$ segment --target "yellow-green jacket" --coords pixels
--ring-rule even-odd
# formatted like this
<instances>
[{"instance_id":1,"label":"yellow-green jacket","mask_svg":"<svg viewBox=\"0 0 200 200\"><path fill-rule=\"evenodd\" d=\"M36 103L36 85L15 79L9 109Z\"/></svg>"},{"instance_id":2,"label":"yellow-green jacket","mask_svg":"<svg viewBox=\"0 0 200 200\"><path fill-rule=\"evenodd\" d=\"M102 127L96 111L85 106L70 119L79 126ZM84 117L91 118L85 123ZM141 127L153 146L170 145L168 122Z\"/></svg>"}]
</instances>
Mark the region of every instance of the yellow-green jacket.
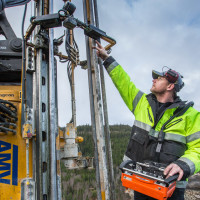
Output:
<instances>
[{"instance_id":1,"label":"yellow-green jacket","mask_svg":"<svg viewBox=\"0 0 200 200\"><path fill-rule=\"evenodd\" d=\"M174 115L187 106L186 103L177 98L173 103L168 105L157 117L156 111L158 101L153 94L146 94L139 90L130 79L130 78L120 65L111 57L108 57L104 63L106 69L124 101L130 110L135 115L135 120L130 139L127 149L126 154L132 160L141 162L147 160L156 161L167 164L175 163L183 169L184 173L184 179L197 172L200 171L200 113L192 107L189 106L183 113L178 115L179 116ZM187 185L186 181L180 181L177 187L183 188ZM160 137L164 136L162 142L160 142ZM169 123L165 124L168 120L169 120Z\"/></svg>"}]
</instances>

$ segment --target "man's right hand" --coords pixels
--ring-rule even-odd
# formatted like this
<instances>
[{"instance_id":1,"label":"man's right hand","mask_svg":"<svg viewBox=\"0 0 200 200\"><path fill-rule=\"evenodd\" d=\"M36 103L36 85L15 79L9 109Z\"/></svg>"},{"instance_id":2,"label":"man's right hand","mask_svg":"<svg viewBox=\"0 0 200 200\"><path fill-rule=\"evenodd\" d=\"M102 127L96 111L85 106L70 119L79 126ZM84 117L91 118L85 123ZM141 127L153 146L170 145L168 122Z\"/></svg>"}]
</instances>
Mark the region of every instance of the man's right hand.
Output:
<instances>
[{"instance_id":1,"label":"man's right hand","mask_svg":"<svg viewBox=\"0 0 200 200\"><path fill-rule=\"evenodd\" d=\"M179 175L178 179L176 180L179 181L180 181L184 174L183 170L176 164L174 163L172 163L166 167L164 171L164 175L166 175L166 178L170 178L169 177L174 175L178 173Z\"/></svg>"},{"instance_id":2,"label":"man's right hand","mask_svg":"<svg viewBox=\"0 0 200 200\"><path fill-rule=\"evenodd\" d=\"M97 41L95 41L97 45L97 46L91 48L98 50L97 51L97 56L101 58L103 60L107 60L105 59L109 57L109 56L107 52L103 46Z\"/></svg>"}]
</instances>

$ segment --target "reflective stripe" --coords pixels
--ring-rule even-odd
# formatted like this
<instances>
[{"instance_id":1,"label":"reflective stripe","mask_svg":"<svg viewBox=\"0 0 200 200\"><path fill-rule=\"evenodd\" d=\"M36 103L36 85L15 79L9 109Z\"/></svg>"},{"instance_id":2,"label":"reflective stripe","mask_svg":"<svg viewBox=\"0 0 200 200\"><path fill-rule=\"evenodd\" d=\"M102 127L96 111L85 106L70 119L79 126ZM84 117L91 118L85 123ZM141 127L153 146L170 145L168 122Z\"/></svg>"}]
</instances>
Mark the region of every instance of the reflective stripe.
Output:
<instances>
[{"instance_id":1,"label":"reflective stripe","mask_svg":"<svg viewBox=\"0 0 200 200\"><path fill-rule=\"evenodd\" d=\"M189 143L187 142L191 142L197 139L200 139L200 132L197 132L191 135L186 137L178 134L170 133L165 133L165 138L163 139L167 140L170 140L183 143L184 144ZM135 120L135 121L134 125L147 131L149 131L149 135L153 137L158 138L159 132L160 131L155 131L155 130L151 128L151 126L142 122Z\"/></svg>"},{"instance_id":2,"label":"reflective stripe","mask_svg":"<svg viewBox=\"0 0 200 200\"><path fill-rule=\"evenodd\" d=\"M186 188L188 182L186 181L177 181L176 184L176 188Z\"/></svg>"},{"instance_id":3,"label":"reflective stripe","mask_svg":"<svg viewBox=\"0 0 200 200\"><path fill-rule=\"evenodd\" d=\"M181 135L170 133L165 133L165 138L163 139L168 140L170 140L183 143L186 144L186 137ZM158 138L159 132L160 131L154 131L156 130L152 129L149 131L149 135L153 137Z\"/></svg>"},{"instance_id":4,"label":"reflective stripe","mask_svg":"<svg viewBox=\"0 0 200 200\"><path fill-rule=\"evenodd\" d=\"M132 160L130 158L125 155L124 154L123 161Z\"/></svg>"},{"instance_id":5,"label":"reflective stripe","mask_svg":"<svg viewBox=\"0 0 200 200\"><path fill-rule=\"evenodd\" d=\"M200 131L195 133L194 133L186 137L186 139L188 143L194 141L198 139L200 139Z\"/></svg>"},{"instance_id":6,"label":"reflective stripe","mask_svg":"<svg viewBox=\"0 0 200 200\"><path fill-rule=\"evenodd\" d=\"M142 122L135 120L134 123L135 126L145 130L149 132L151 128L151 126Z\"/></svg>"},{"instance_id":7,"label":"reflective stripe","mask_svg":"<svg viewBox=\"0 0 200 200\"><path fill-rule=\"evenodd\" d=\"M149 132L149 134L150 136L155 137L157 138L159 133L160 132L153 130L155 129L151 129Z\"/></svg>"},{"instance_id":8,"label":"reflective stripe","mask_svg":"<svg viewBox=\"0 0 200 200\"><path fill-rule=\"evenodd\" d=\"M190 171L190 175L193 175L195 171L195 165L192 161L187 158L183 157L179 158L178 160L184 161L183 162L187 163L188 167L189 165Z\"/></svg>"},{"instance_id":9,"label":"reflective stripe","mask_svg":"<svg viewBox=\"0 0 200 200\"><path fill-rule=\"evenodd\" d=\"M133 106L132 112L133 114L137 105L144 93L141 91L139 91L134 99L132 104Z\"/></svg>"},{"instance_id":10,"label":"reflective stripe","mask_svg":"<svg viewBox=\"0 0 200 200\"><path fill-rule=\"evenodd\" d=\"M115 60L113 63L111 63L107 69L107 71L110 75L110 73L115 67L119 65Z\"/></svg>"},{"instance_id":11,"label":"reflective stripe","mask_svg":"<svg viewBox=\"0 0 200 200\"><path fill-rule=\"evenodd\" d=\"M186 137L181 135L170 133L166 133L165 138L166 140L170 140L183 143L186 144Z\"/></svg>"}]
</instances>

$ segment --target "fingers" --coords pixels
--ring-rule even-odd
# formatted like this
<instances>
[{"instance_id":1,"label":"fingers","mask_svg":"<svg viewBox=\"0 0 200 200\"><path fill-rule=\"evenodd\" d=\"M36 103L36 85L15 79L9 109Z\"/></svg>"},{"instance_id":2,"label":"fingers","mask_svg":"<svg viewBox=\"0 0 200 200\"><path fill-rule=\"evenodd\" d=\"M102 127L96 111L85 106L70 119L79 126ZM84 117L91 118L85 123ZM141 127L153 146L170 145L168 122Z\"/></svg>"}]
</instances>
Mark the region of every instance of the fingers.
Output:
<instances>
[{"instance_id":1,"label":"fingers","mask_svg":"<svg viewBox=\"0 0 200 200\"><path fill-rule=\"evenodd\" d=\"M97 49L95 50L101 51L101 49L99 47L93 46L92 49Z\"/></svg>"},{"instance_id":2,"label":"fingers","mask_svg":"<svg viewBox=\"0 0 200 200\"><path fill-rule=\"evenodd\" d=\"M96 49L100 51L100 50L104 50L104 47L97 40L94 41L96 42L97 46L94 46L91 48ZM98 46L98 47L97 47Z\"/></svg>"},{"instance_id":3,"label":"fingers","mask_svg":"<svg viewBox=\"0 0 200 200\"><path fill-rule=\"evenodd\" d=\"M168 175L173 166L171 165L173 164L171 164L167 166L164 171L164 175ZM168 177L167 176L167 178L168 178Z\"/></svg>"},{"instance_id":4,"label":"fingers","mask_svg":"<svg viewBox=\"0 0 200 200\"><path fill-rule=\"evenodd\" d=\"M176 180L180 181L183 176L184 173L182 169L177 165L172 163L173 164L168 165L165 169L164 171L164 175L167 175L166 179L167 178L174 175L178 173L179 175L178 179Z\"/></svg>"},{"instance_id":5,"label":"fingers","mask_svg":"<svg viewBox=\"0 0 200 200\"><path fill-rule=\"evenodd\" d=\"M96 39L95 41L97 44L99 48L103 49L103 47Z\"/></svg>"},{"instance_id":6,"label":"fingers","mask_svg":"<svg viewBox=\"0 0 200 200\"><path fill-rule=\"evenodd\" d=\"M99 57L104 60L109 57L108 53L107 52L103 46L96 40L95 43L96 41L97 46L93 46L92 48L97 50L97 52L96 52L98 57Z\"/></svg>"},{"instance_id":7,"label":"fingers","mask_svg":"<svg viewBox=\"0 0 200 200\"><path fill-rule=\"evenodd\" d=\"M184 174L183 170L182 169L179 173L179 176L177 180L180 181L182 178Z\"/></svg>"}]
</instances>

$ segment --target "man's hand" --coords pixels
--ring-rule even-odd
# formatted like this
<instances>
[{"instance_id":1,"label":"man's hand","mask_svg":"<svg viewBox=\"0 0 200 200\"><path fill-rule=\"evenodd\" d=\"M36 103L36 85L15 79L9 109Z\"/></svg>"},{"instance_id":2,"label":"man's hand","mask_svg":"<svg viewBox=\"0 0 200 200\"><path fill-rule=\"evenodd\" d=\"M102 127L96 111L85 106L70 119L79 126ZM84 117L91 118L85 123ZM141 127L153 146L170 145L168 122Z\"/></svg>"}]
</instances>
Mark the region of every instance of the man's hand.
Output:
<instances>
[{"instance_id":1,"label":"man's hand","mask_svg":"<svg viewBox=\"0 0 200 200\"><path fill-rule=\"evenodd\" d=\"M169 165L165 168L164 173L164 175L167 175L166 179L167 178L174 175L178 173L179 175L178 179L176 180L180 181L183 176L184 173L182 169L176 164L173 163Z\"/></svg>"},{"instance_id":2,"label":"man's hand","mask_svg":"<svg viewBox=\"0 0 200 200\"><path fill-rule=\"evenodd\" d=\"M92 48L97 50L97 56L103 59L104 60L109 57L108 53L107 52L103 46L97 41L94 41L97 43L97 47L95 46L96 47L92 47Z\"/></svg>"}]
</instances>

